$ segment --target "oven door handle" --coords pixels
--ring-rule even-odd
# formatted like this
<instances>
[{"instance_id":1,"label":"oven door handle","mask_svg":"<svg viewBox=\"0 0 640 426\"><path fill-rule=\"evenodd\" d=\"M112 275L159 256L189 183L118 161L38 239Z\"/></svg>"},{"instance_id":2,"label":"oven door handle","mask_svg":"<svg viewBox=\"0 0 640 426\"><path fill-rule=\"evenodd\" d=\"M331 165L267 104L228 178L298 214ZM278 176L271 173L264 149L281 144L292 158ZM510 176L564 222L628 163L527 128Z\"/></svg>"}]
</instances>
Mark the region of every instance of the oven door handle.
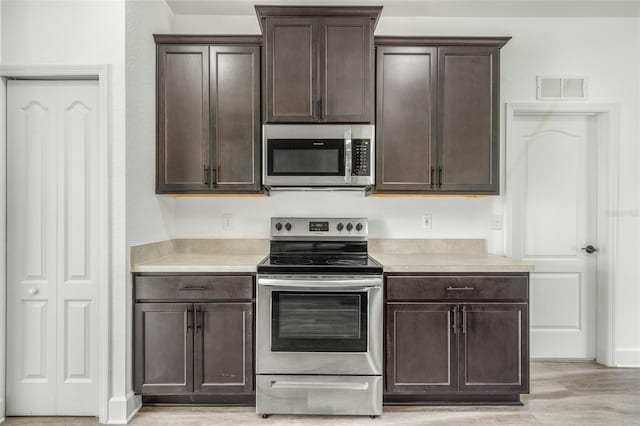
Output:
<instances>
[{"instance_id":1,"label":"oven door handle","mask_svg":"<svg viewBox=\"0 0 640 426\"><path fill-rule=\"evenodd\" d=\"M368 382L358 383L330 382L306 382L284 381L271 381L271 388L294 389L322 389L345 390L367 390L369 386Z\"/></svg>"},{"instance_id":2,"label":"oven door handle","mask_svg":"<svg viewBox=\"0 0 640 426\"><path fill-rule=\"evenodd\" d=\"M293 287L306 289L311 288L321 290L329 288L347 288L351 289L356 288L365 290L376 287L382 287L382 279L350 279L340 280L326 279L328 280L316 279L311 280L303 279L294 279L290 280L263 278L258 278L258 285L270 287L284 287L289 288Z\"/></svg>"}]
</instances>

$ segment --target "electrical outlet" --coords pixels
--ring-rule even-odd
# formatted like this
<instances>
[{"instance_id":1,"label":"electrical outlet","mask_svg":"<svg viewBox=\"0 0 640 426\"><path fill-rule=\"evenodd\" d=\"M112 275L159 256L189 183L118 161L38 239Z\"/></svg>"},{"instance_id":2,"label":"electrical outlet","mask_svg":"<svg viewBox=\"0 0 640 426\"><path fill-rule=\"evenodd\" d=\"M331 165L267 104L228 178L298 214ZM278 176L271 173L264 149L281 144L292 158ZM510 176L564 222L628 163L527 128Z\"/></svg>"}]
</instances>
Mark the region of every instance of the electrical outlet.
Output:
<instances>
[{"instance_id":1,"label":"electrical outlet","mask_svg":"<svg viewBox=\"0 0 640 426\"><path fill-rule=\"evenodd\" d=\"M492 216L491 221L491 225L490 229L495 230L502 230L503 228L503 216L501 215L496 214Z\"/></svg>"},{"instance_id":2,"label":"electrical outlet","mask_svg":"<svg viewBox=\"0 0 640 426\"><path fill-rule=\"evenodd\" d=\"M425 229L432 229L432 215L430 214L426 214L422 216L422 227Z\"/></svg>"},{"instance_id":3,"label":"electrical outlet","mask_svg":"<svg viewBox=\"0 0 640 426\"><path fill-rule=\"evenodd\" d=\"M233 216L230 214L223 214L222 217L222 229L225 230L231 230L233 227L233 220L232 222Z\"/></svg>"}]
</instances>

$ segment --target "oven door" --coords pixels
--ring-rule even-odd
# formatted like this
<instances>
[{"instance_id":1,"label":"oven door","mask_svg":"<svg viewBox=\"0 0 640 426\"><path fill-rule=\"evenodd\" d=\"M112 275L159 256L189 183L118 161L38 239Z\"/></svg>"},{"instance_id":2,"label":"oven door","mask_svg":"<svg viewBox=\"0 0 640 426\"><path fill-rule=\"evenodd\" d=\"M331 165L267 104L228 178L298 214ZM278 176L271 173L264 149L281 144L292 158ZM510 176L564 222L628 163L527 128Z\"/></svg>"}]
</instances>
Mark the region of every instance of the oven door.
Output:
<instances>
[{"instance_id":1,"label":"oven door","mask_svg":"<svg viewBox=\"0 0 640 426\"><path fill-rule=\"evenodd\" d=\"M350 179L351 155L350 142L343 139L267 139L264 149L264 184L274 186L280 185L293 186L311 186L344 185L349 184Z\"/></svg>"},{"instance_id":2,"label":"oven door","mask_svg":"<svg viewBox=\"0 0 640 426\"><path fill-rule=\"evenodd\" d=\"M382 374L382 280L381 276L344 278L334 277L294 277L280 278L259 276L257 290L257 374L350 374L359 375Z\"/></svg>"}]
</instances>

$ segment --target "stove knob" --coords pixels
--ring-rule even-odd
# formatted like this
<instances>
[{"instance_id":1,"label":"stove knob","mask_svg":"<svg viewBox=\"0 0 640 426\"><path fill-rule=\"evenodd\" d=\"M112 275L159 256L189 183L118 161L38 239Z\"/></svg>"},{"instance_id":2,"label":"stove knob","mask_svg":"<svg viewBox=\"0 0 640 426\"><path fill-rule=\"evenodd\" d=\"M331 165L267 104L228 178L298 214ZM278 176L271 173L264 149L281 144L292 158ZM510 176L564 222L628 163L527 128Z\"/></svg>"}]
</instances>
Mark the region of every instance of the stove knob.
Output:
<instances>
[{"instance_id":1,"label":"stove knob","mask_svg":"<svg viewBox=\"0 0 640 426\"><path fill-rule=\"evenodd\" d=\"M347 231L351 231L353 228L353 227L352 223L348 223L346 227Z\"/></svg>"},{"instance_id":2,"label":"stove knob","mask_svg":"<svg viewBox=\"0 0 640 426\"><path fill-rule=\"evenodd\" d=\"M287 223L286 222L285 227L287 231L291 231L292 227L293 226L289 223Z\"/></svg>"},{"instance_id":3,"label":"stove knob","mask_svg":"<svg viewBox=\"0 0 640 426\"><path fill-rule=\"evenodd\" d=\"M341 223L338 223L337 225L337 229L338 231L342 231L344 227L345 226Z\"/></svg>"},{"instance_id":4,"label":"stove knob","mask_svg":"<svg viewBox=\"0 0 640 426\"><path fill-rule=\"evenodd\" d=\"M278 222L278 223L275 224L275 227L277 231L281 231L282 229L282 224Z\"/></svg>"},{"instance_id":5,"label":"stove knob","mask_svg":"<svg viewBox=\"0 0 640 426\"><path fill-rule=\"evenodd\" d=\"M360 223L359 222L356 226L356 231L361 231L363 229L363 225Z\"/></svg>"}]
</instances>

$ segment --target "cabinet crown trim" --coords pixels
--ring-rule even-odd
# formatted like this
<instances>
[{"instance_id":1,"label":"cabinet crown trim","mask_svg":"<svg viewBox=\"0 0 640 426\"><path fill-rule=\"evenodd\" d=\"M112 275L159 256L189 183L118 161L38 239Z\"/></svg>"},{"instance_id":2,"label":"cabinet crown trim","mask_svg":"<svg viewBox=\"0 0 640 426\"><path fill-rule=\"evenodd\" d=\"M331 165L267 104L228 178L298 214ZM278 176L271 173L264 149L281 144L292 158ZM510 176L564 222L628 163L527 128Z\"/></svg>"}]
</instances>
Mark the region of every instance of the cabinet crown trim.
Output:
<instances>
[{"instance_id":1,"label":"cabinet crown trim","mask_svg":"<svg viewBox=\"0 0 640 426\"><path fill-rule=\"evenodd\" d=\"M413 36L376 36L373 43L377 46L435 46L439 47L446 46L481 46L502 48L512 38L508 36L500 37L435 37Z\"/></svg>"},{"instance_id":2,"label":"cabinet crown trim","mask_svg":"<svg viewBox=\"0 0 640 426\"><path fill-rule=\"evenodd\" d=\"M153 34L155 44L204 44L208 45L212 44L235 45L239 44L244 45L262 45L262 35L208 35L186 34Z\"/></svg>"},{"instance_id":3,"label":"cabinet crown trim","mask_svg":"<svg viewBox=\"0 0 640 426\"><path fill-rule=\"evenodd\" d=\"M374 20L372 29L375 29L383 7L381 6L274 6L256 5L255 9L263 35L265 30L263 20L267 17L281 17L320 16L367 16Z\"/></svg>"}]
</instances>

